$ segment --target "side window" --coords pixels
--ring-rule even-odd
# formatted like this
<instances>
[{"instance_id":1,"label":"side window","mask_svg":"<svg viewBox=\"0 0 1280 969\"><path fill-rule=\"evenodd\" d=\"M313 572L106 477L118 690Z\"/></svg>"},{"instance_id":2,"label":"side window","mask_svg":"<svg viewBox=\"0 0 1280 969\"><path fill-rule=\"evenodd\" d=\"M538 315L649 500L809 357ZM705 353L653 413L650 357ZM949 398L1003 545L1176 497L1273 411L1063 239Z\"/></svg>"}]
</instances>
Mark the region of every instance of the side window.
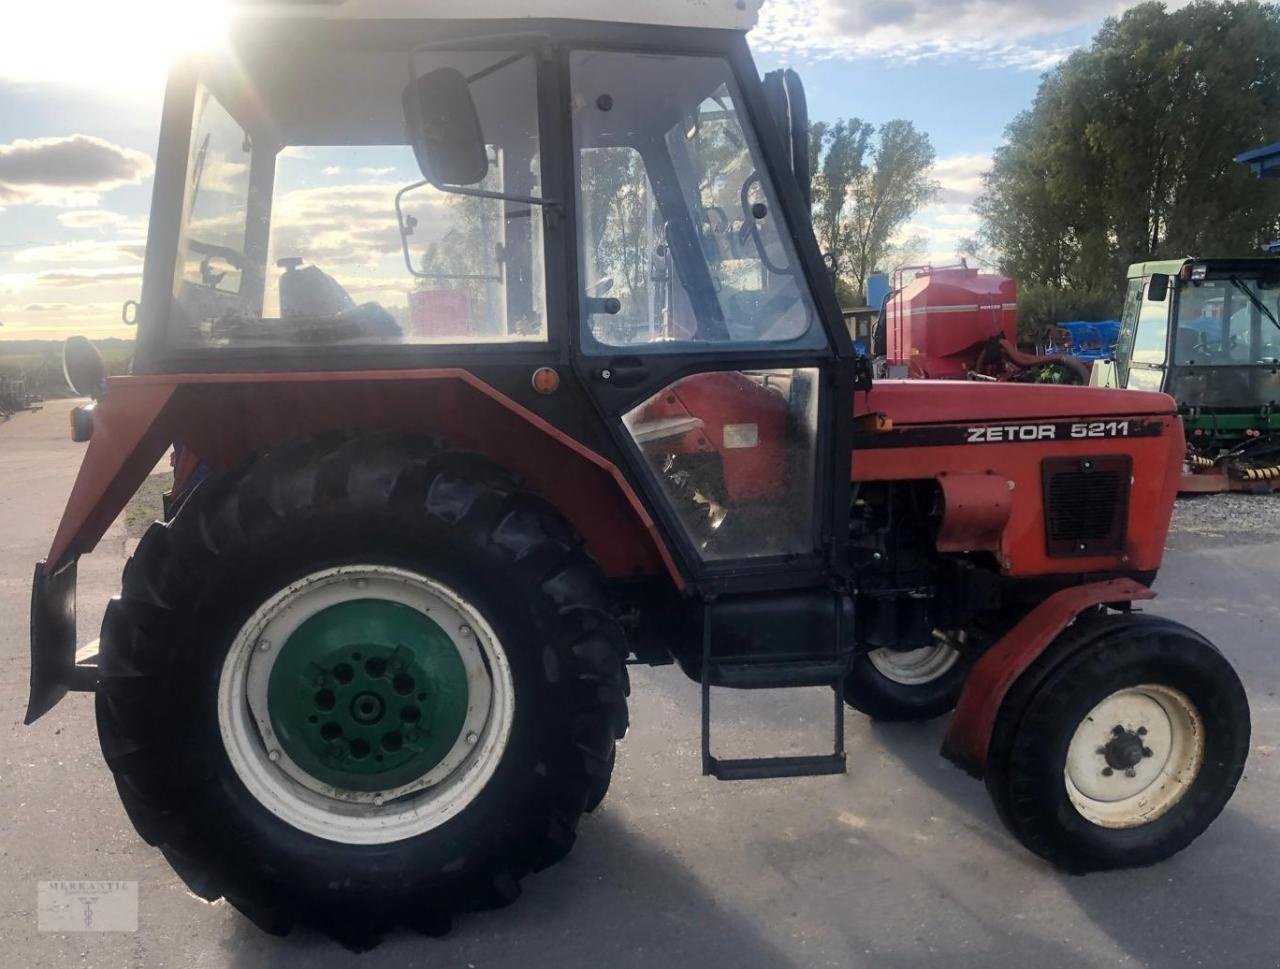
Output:
<instances>
[{"instance_id":1,"label":"side window","mask_svg":"<svg viewBox=\"0 0 1280 969\"><path fill-rule=\"evenodd\" d=\"M321 60L291 63L289 71L261 71L251 89L240 74L211 72L198 92L170 334L174 342L188 346L335 347L362 345L513 343L547 341L543 189L538 103L538 59L531 51L473 50L425 51L414 62L419 73L451 68L466 76L485 149L485 171L475 184L445 191L426 182L406 136L404 60L381 50L355 48L331 51Z\"/></svg>"},{"instance_id":2,"label":"side window","mask_svg":"<svg viewBox=\"0 0 1280 969\"><path fill-rule=\"evenodd\" d=\"M583 285L580 298L587 336L604 346L662 350L674 344L782 344L804 348L823 346L825 338L764 160L748 126L740 118L741 103L728 64L719 58L579 50L571 56L575 140L578 160L580 261Z\"/></svg>"},{"instance_id":3,"label":"side window","mask_svg":"<svg viewBox=\"0 0 1280 969\"><path fill-rule=\"evenodd\" d=\"M760 371L729 371L694 374L677 381L624 415L624 423L688 536L704 560L712 561L809 553L813 550L812 524L819 381L816 368Z\"/></svg>"},{"instance_id":4,"label":"side window","mask_svg":"<svg viewBox=\"0 0 1280 969\"><path fill-rule=\"evenodd\" d=\"M1132 358L1133 363L1162 366L1166 361L1169 310L1172 294L1163 302L1153 302L1145 298L1143 293L1137 323L1137 329Z\"/></svg>"},{"instance_id":5,"label":"side window","mask_svg":"<svg viewBox=\"0 0 1280 969\"><path fill-rule=\"evenodd\" d=\"M188 319L199 320L240 311L247 227L250 169L252 146L248 135L208 89L202 86L197 90L193 133L188 161L188 181L184 200L185 214L175 285L175 300Z\"/></svg>"},{"instance_id":6,"label":"side window","mask_svg":"<svg viewBox=\"0 0 1280 969\"><path fill-rule=\"evenodd\" d=\"M1138 319L1145 290L1146 281L1142 279L1131 279L1128 284L1123 309L1121 330L1116 342L1115 362L1119 386L1125 386L1132 355Z\"/></svg>"}]
</instances>

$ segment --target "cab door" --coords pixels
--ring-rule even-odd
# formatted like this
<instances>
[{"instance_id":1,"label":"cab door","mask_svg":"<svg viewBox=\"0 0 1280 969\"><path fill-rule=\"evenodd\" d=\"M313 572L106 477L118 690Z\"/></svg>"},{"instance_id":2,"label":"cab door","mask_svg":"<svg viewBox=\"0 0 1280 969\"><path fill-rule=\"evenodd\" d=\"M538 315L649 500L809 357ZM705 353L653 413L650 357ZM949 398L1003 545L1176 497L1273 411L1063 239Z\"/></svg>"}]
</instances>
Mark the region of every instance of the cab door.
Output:
<instances>
[{"instance_id":1,"label":"cab door","mask_svg":"<svg viewBox=\"0 0 1280 969\"><path fill-rule=\"evenodd\" d=\"M1158 391L1164 388L1169 345L1171 337L1169 325L1175 289L1170 285L1161 300L1150 299L1150 279L1145 277L1131 281L1127 292L1122 324L1122 331L1117 343L1116 370L1118 385L1128 389Z\"/></svg>"},{"instance_id":2,"label":"cab door","mask_svg":"<svg viewBox=\"0 0 1280 969\"><path fill-rule=\"evenodd\" d=\"M579 310L574 366L628 461L628 473L649 504L689 581L703 591L802 585L820 581L836 558L830 539L847 524L849 465L847 436L852 417L849 340L818 255L798 187L782 164L754 73L734 72L746 55L744 44L737 52L673 54L581 49L568 53L576 190Z\"/></svg>"}]
</instances>

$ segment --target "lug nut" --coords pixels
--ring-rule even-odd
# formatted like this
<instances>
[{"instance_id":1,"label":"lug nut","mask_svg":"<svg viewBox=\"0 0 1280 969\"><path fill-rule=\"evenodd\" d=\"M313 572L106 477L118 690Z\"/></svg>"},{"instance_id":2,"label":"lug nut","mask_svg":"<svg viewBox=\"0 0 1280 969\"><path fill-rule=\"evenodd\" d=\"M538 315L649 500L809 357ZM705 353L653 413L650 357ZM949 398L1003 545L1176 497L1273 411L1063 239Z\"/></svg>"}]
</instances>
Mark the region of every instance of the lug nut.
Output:
<instances>
[{"instance_id":1,"label":"lug nut","mask_svg":"<svg viewBox=\"0 0 1280 969\"><path fill-rule=\"evenodd\" d=\"M1125 772L1125 777L1132 778L1136 777L1136 771L1132 768L1128 768Z\"/></svg>"},{"instance_id":2,"label":"lug nut","mask_svg":"<svg viewBox=\"0 0 1280 969\"><path fill-rule=\"evenodd\" d=\"M376 794L373 798L373 804L376 806L382 806L384 800L382 794Z\"/></svg>"},{"instance_id":3,"label":"lug nut","mask_svg":"<svg viewBox=\"0 0 1280 969\"><path fill-rule=\"evenodd\" d=\"M1116 736L1120 736L1124 734L1124 729L1122 725L1116 724L1112 729L1112 734Z\"/></svg>"},{"instance_id":4,"label":"lug nut","mask_svg":"<svg viewBox=\"0 0 1280 969\"><path fill-rule=\"evenodd\" d=\"M270 750L268 755L269 760L273 763L279 762L281 756L280 752L277 750Z\"/></svg>"},{"instance_id":5,"label":"lug nut","mask_svg":"<svg viewBox=\"0 0 1280 969\"><path fill-rule=\"evenodd\" d=\"M467 625L462 625L459 629L459 635L463 637L470 637L472 634L472 629Z\"/></svg>"},{"instance_id":6,"label":"lug nut","mask_svg":"<svg viewBox=\"0 0 1280 969\"><path fill-rule=\"evenodd\" d=\"M469 744L474 744L478 741L478 737L477 733L473 732L468 732L466 739Z\"/></svg>"},{"instance_id":7,"label":"lug nut","mask_svg":"<svg viewBox=\"0 0 1280 969\"><path fill-rule=\"evenodd\" d=\"M271 644L269 640L264 639L259 641L258 645L259 651L269 651L271 647Z\"/></svg>"},{"instance_id":8,"label":"lug nut","mask_svg":"<svg viewBox=\"0 0 1280 969\"><path fill-rule=\"evenodd\" d=\"M1145 736L1148 732L1146 726L1140 726L1137 730L1138 736Z\"/></svg>"},{"instance_id":9,"label":"lug nut","mask_svg":"<svg viewBox=\"0 0 1280 969\"><path fill-rule=\"evenodd\" d=\"M1153 756L1153 753L1151 749L1143 746L1142 752L1143 758L1149 758Z\"/></svg>"}]
</instances>

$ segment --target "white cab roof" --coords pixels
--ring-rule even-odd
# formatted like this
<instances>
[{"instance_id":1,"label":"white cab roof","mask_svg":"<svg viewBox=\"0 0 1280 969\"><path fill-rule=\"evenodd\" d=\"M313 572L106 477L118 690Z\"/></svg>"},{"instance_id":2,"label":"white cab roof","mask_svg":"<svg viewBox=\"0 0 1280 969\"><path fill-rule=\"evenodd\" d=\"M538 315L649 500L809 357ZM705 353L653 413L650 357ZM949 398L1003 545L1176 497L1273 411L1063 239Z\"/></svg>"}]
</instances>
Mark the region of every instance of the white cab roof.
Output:
<instances>
[{"instance_id":1,"label":"white cab roof","mask_svg":"<svg viewBox=\"0 0 1280 969\"><path fill-rule=\"evenodd\" d=\"M748 30L754 27L762 0L282 0L235 0L231 8L239 15L336 20L351 19L483 20L498 19L557 19Z\"/></svg>"}]
</instances>

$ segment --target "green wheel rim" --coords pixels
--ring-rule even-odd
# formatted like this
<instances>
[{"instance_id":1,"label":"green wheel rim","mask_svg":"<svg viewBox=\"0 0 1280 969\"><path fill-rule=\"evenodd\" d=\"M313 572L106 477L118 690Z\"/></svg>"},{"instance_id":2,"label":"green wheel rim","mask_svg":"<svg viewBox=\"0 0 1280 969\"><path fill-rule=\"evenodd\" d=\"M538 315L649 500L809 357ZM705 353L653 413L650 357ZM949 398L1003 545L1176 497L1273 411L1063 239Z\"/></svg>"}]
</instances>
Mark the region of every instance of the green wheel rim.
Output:
<instances>
[{"instance_id":1,"label":"green wheel rim","mask_svg":"<svg viewBox=\"0 0 1280 969\"><path fill-rule=\"evenodd\" d=\"M369 792L392 789L412 782L435 768L456 744L467 716L469 693L466 667L451 638L434 620L401 603L377 599L355 599L326 607L302 623L280 647L267 684L267 712L282 749L299 768L323 784L342 790Z\"/></svg>"}]
</instances>

